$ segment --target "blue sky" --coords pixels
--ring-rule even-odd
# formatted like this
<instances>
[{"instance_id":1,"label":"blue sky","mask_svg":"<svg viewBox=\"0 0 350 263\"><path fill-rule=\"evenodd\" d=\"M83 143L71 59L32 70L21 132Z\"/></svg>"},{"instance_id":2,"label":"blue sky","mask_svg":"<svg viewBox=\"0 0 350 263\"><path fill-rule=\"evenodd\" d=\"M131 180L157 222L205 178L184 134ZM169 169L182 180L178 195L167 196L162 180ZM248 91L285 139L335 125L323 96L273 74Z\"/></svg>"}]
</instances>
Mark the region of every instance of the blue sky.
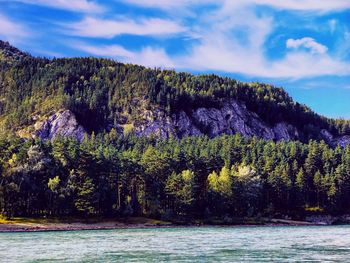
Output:
<instances>
[{"instance_id":1,"label":"blue sky","mask_svg":"<svg viewBox=\"0 0 350 263\"><path fill-rule=\"evenodd\" d=\"M318 113L331 117L350 118L350 0L112 0L108 1L68 0L0 0L0 39L9 41L14 45L35 55L53 57L65 57L88 56L109 57L120 61L140 64L152 67L162 67L191 72L195 74L212 73L245 81L258 81L284 87L295 100L306 104Z\"/></svg>"}]
</instances>

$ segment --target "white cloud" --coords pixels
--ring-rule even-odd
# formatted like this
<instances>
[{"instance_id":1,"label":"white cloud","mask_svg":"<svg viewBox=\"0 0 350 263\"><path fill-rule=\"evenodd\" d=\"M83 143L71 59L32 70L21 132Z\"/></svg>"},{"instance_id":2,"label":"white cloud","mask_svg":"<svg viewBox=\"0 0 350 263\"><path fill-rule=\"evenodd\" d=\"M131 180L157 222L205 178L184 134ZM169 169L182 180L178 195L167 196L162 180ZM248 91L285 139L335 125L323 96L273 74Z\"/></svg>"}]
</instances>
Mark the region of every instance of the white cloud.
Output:
<instances>
[{"instance_id":1,"label":"white cloud","mask_svg":"<svg viewBox=\"0 0 350 263\"><path fill-rule=\"evenodd\" d=\"M210 0L122 0L125 2L131 4L145 7L149 7L168 10L187 7L187 6L191 6L200 4L202 5L208 3L213 3L217 2L218 3L222 2L222 0L216 0L218 1Z\"/></svg>"},{"instance_id":2,"label":"white cloud","mask_svg":"<svg viewBox=\"0 0 350 263\"><path fill-rule=\"evenodd\" d=\"M72 24L65 25L71 35L87 37L93 37L112 38L115 36L123 34L142 35L154 35L152 36L163 35L176 34L187 30L182 26L175 22L170 20L154 18L144 19L137 22L129 19L109 20L99 19L88 17L83 20L79 22Z\"/></svg>"},{"instance_id":3,"label":"white cloud","mask_svg":"<svg viewBox=\"0 0 350 263\"><path fill-rule=\"evenodd\" d=\"M296 79L305 77L331 75L350 75L350 66L348 62L344 62L332 57L326 53L327 48L311 38L291 39L287 42L288 47L295 49L276 60L271 60L265 56L265 44L266 40L274 29L274 17L257 15L252 9L245 6L237 6L235 2L228 2L221 8L207 13L196 22L197 27L190 29L200 36L192 45L187 47L186 52L179 55L168 55L164 49L145 48L138 52L133 52L119 46L88 47L79 47L91 54L118 58L122 61L150 66L160 66L180 69L203 70L211 70L242 74L252 76L276 78L291 78ZM244 31L244 38L238 37L233 34L237 31ZM308 50L296 50L300 47L306 47ZM234 16L227 10L234 10Z\"/></svg>"},{"instance_id":4,"label":"white cloud","mask_svg":"<svg viewBox=\"0 0 350 263\"><path fill-rule=\"evenodd\" d=\"M274 61L269 61L263 54L262 48L257 48L251 47L247 48L237 43L227 42L223 35L216 35L212 41L209 40L201 45L194 47L192 53L181 58L177 58L176 64L178 67L202 70L211 70L242 74L252 76L275 78L292 78L296 79L305 77L329 75L346 75L350 74L350 64L336 60L325 54L321 55L316 55L305 52L292 52L278 60Z\"/></svg>"},{"instance_id":5,"label":"white cloud","mask_svg":"<svg viewBox=\"0 0 350 263\"><path fill-rule=\"evenodd\" d=\"M259 1L247 0L228 1L224 0L217 0L224 5L205 11L205 15L198 15L195 23L189 30L177 25L171 32L181 33L191 31L190 33L199 37L194 41L190 42L182 54L168 55L164 49L147 47L135 52L119 45L101 46L96 47L83 45L76 47L90 54L117 58L122 61L150 66L159 66L184 70L209 70L231 73L238 73L246 75L259 77L296 79L308 77L332 75L343 76L350 75L350 63L327 53L327 47L317 42L311 37L299 39L289 39L286 44L288 48L283 55L272 60L267 55L266 41L274 30L277 23L271 15L257 14L252 6L247 6L246 2L272 5L291 8L316 8L320 11L330 8L336 8L345 3L341 1L329 1L333 6L328 3L311 6L312 1L304 1L307 7L292 6L297 2L289 0L282 2L263 0ZM101 24L95 28L93 24L83 23L74 30L82 30L81 35L110 37L124 33L148 35L156 35L163 23L152 27L146 26L145 20L137 22L123 19L118 21L102 20L96 21ZM147 1L133 0L124 0L126 1L145 6L156 6L161 4L176 14L179 10L173 11L182 5L199 4L197 0L162 1L154 0ZM168 31L170 27L162 25ZM212 0L206 0L207 3Z\"/></svg>"},{"instance_id":6,"label":"white cloud","mask_svg":"<svg viewBox=\"0 0 350 263\"><path fill-rule=\"evenodd\" d=\"M93 13L99 13L104 11L104 8L96 3L92 1L86 0L13 0L15 1L24 3L29 4L45 6L54 8L59 9L67 10L76 12Z\"/></svg>"},{"instance_id":7,"label":"white cloud","mask_svg":"<svg viewBox=\"0 0 350 263\"><path fill-rule=\"evenodd\" d=\"M144 48L140 51L130 51L121 46L117 45L109 45L93 46L83 43L73 43L72 46L73 47L93 55L112 58L127 63L133 63L151 67L175 68L172 60L171 60L163 49L147 47Z\"/></svg>"},{"instance_id":8,"label":"white cloud","mask_svg":"<svg viewBox=\"0 0 350 263\"><path fill-rule=\"evenodd\" d=\"M144 48L140 51L134 52L118 45L104 46L97 47L84 45L75 45L75 47L94 55L116 58L124 62L140 64L153 67L158 66L169 68L200 70L211 70L242 74L253 76L277 78L300 78L313 76L332 75L343 75L350 74L350 68L348 64L334 59L325 53L321 45L314 41L300 41L294 40L293 45L296 46L308 43L313 52L297 51L289 52L286 56L274 61L270 61L264 54L264 47L265 41L273 29L273 21L271 17L258 17L252 12L244 8L239 10L240 16L223 16L222 9L219 13L208 14L206 25L198 31L201 37L186 54L171 56L166 53L164 49ZM247 37L243 42L235 38L230 35L231 29L244 28L247 33Z\"/></svg>"},{"instance_id":9,"label":"white cloud","mask_svg":"<svg viewBox=\"0 0 350 263\"><path fill-rule=\"evenodd\" d=\"M264 17L256 15L251 9L244 6L237 7L235 2L227 2L225 6L220 10L209 15L208 28L202 28L201 33L202 37L199 44L194 45L189 53L181 57L175 58L177 67L193 69L222 71L232 73L237 73L252 76L275 78L291 78L296 79L306 77L328 75L350 75L350 64L334 58L326 53L327 48L309 37L301 40L289 40L289 46L296 48L301 45L308 48L310 52L294 50L276 60L272 60L266 57L265 42L270 35L274 28L275 23L272 17ZM243 40L238 37L231 37L230 31L244 28L245 36ZM235 16L226 10L231 10L235 8Z\"/></svg>"},{"instance_id":10,"label":"white cloud","mask_svg":"<svg viewBox=\"0 0 350 263\"><path fill-rule=\"evenodd\" d=\"M331 75L350 75L350 63L333 57L326 53L327 47L310 38L306 38L302 40L289 40L290 47L305 46L310 52L294 50L288 52L277 59L272 60L266 56L266 41L274 29L276 23L273 19L273 17L257 15L254 10L244 5L238 5L236 1L228 1L220 9L207 15L207 20L205 26L200 29L201 38L198 44L193 45L191 51L187 54L181 57L172 58L176 61L177 68L186 68L190 69L222 71L232 73L238 73L251 76L278 78L291 78L295 79L314 76ZM244 38L233 36L229 33L236 30L244 30Z\"/></svg>"},{"instance_id":11,"label":"white cloud","mask_svg":"<svg viewBox=\"0 0 350 263\"><path fill-rule=\"evenodd\" d=\"M318 11L325 12L337 10L342 10L350 8L350 1L346 0L335 0L327 1L329 0L324 1L316 0L284 0L280 1L272 0L247 0L250 2L255 4L268 5L275 8L284 9L294 10L307 11Z\"/></svg>"},{"instance_id":12,"label":"white cloud","mask_svg":"<svg viewBox=\"0 0 350 263\"><path fill-rule=\"evenodd\" d=\"M134 63L144 65L151 67L156 67L171 68L175 68L175 66L174 62L167 54L164 49L158 48L146 47L141 50L141 52L135 53L133 58L131 58L133 62Z\"/></svg>"},{"instance_id":13,"label":"white cloud","mask_svg":"<svg viewBox=\"0 0 350 263\"><path fill-rule=\"evenodd\" d=\"M332 19L328 21L328 23L330 30L331 33L334 33L337 27L337 25L338 21L336 19Z\"/></svg>"},{"instance_id":14,"label":"white cloud","mask_svg":"<svg viewBox=\"0 0 350 263\"><path fill-rule=\"evenodd\" d=\"M22 25L17 22L11 20L7 17L1 14L0 15L0 38L3 40L7 40L13 43L15 43L19 40L29 35L29 33L27 29Z\"/></svg>"},{"instance_id":15,"label":"white cloud","mask_svg":"<svg viewBox=\"0 0 350 263\"><path fill-rule=\"evenodd\" d=\"M134 53L127 50L121 46L117 45L109 45L93 46L82 43L75 43L75 44L71 46L76 47L78 47L77 48L90 54L100 56L107 57L111 57L111 58L115 57L130 58L134 56Z\"/></svg>"},{"instance_id":16,"label":"white cloud","mask_svg":"<svg viewBox=\"0 0 350 263\"><path fill-rule=\"evenodd\" d=\"M349 59L350 57L350 30L347 28L346 27L343 33L343 36L338 39L335 44L337 48L336 49L336 56L340 58Z\"/></svg>"},{"instance_id":17,"label":"white cloud","mask_svg":"<svg viewBox=\"0 0 350 263\"><path fill-rule=\"evenodd\" d=\"M342 10L350 8L350 0L322 0L324 1L316 0L251 0L187 0L146 0L122 0L126 3L147 7L152 7L162 9L172 10L172 8L189 7L198 4L203 4L207 3L214 4L225 4L229 3L235 6L252 5L265 5L280 9L306 11L316 11L327 12L335 10Z\"/></svg>"},{"instance_id":18,"label":"white cloud","mask_svg":"<svg viewBox=\"0 0 350 263\"><path fill-rule=\"evenodd\" d=\"M297 39L288 39L286 43L286 47L288 48L297 49L301 47L304 47L308 49L313 53L317 53L322 54L326 53L328 49L327 47L317 42L312 38L308 37L303 37L305 38Z\"/></svg>"},{"instance_id":19,"label":"white cloud","mask_svg":"<svg viewBox=\"0 0 350 263\"><path fill-rule=\"evenodd\" d=\"M318 76L334 75L339 76L350 75L350 67L349 63L338 60L333 58L326 54L317 56L304 52L293 52L286 55L287 56L279 61L270 64L269 72L267 72L266 76L277 77L294 78L298 78Z\"/></svg>"}]
</instances>

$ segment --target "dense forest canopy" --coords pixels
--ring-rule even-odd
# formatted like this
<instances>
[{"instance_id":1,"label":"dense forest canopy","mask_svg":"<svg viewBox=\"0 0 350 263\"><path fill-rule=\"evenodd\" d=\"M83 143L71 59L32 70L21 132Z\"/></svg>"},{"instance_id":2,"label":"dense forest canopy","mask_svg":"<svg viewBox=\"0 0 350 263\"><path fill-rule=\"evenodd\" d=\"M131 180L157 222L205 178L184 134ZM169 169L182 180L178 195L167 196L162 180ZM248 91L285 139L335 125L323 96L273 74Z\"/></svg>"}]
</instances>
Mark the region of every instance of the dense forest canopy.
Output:
<instances>
[{"instance_id":1,"label":"dense forest canopy","mask_svg":"<svg viewBox=\"0 0 350 263\"><path fill-rule=\"evenodd\" d=\"M234 217L257 216L271 216L277 214L287 214L299 217L312 212L342 214L350 211L350 147L332 147L319 140L320 129L326 129L337 135L350 134L349 121L329 119L318 115L305 106L293 101L283 89L260 83L246 83L213 75L198 76L169 70L151 69L140 66L119 63L113 60L90 58L50 59L33 57L0 41L0 213L9 216L78 216L118 216L143 215L168 219L211 218L219 217L229 221ZM133 119L138 119L138 108L141 103L151 108L157 106L169 114L180 111L188 111L194 108L219 105L227 99L234 99L244 103L249 110L256 113L267 123L285 121L294 125L302 132L301 141L277 142L254 138L245 138L238 134L210 138L206 136L175 138L138 137L132 134L120 134L113 125L123 116ZM71 138L58 137L53 140L23 139L11 132L32 124L35 119L52 114L63 109L70 109L89 132L82 141Z\"/></svg>"},{"instance_id":2,"label":"dense forest canopy","mask_svg":"<svg viewBox=\"0 0 350 263\"><path fill-rule=\"evenodd\" d=\"M255 138L245 138L239 135L217 137L213 139L206 137L189 137L181 140L175 139L160 140L152 138L130 136L118 136L113 129L110 133L85 138L81 143L71 138L58 138L53 141L26 140L15 138L4 138L0 140L0 162L1 166L0 189L0 209L6 216L73 216L119 216L142 215L166 219L217 218L225 218L229 220L236 217L287 215L301 217L309 213L325 213L340 214L350 212L350 147L343 148L331 148L324 143L311 141L307 144L296 142L279 142L267 141Z\"/></svg>"}]
</instances>

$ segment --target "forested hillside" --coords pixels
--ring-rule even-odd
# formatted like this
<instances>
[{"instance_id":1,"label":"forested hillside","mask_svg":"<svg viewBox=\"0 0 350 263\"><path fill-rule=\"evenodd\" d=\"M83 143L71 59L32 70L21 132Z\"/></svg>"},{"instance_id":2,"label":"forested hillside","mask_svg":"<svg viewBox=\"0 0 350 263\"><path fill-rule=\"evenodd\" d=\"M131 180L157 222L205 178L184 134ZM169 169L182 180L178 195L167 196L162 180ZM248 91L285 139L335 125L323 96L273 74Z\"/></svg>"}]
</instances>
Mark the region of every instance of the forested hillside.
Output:
<instances>
[{"instance_id":1,"label":"forested hillside","mask_svg":"<svg viewBox=\"0 0 350 263\"><path fill-rule=\"evenodd\" d=\"M8 216L41 216L45 215L114 216L145 215L164 219L185 220L196 218L220 218L230 222L236 217L286 215L301 217L309 213L330 213L341 214L350 212L350 126L349 121L329 119L318 115L305 106L293 101L283 89L259 83L245 83L212 75L195 76L190 74L119 63L112 60L91 58L54 59L36 58L24 53L4 42L0 42L0 212Z\"/></svg>"},{"instance_id":2,"label":"forested hillside","mask_svg":"<svg viewBox=\"0 0 350 263\"><path fill-rule=\"evenodd\" d=\"M23 136L30 136L34 131L34 124L63 109L67 109L74 113L78 121L88 133L109 131L113 127L122 132L129 131L134 128L142 133L142 123L152 127L158 121L157 130L176 120L166 118L180 112L185 113L188 121L193 120L196 132L184 131L190 135L204 134L210 136L211 124L206 120L202 121L200 116L206 113L195 109L213 109L225 106L225 102L234 100L243 109L247 108L249 115L241 121L246 123L255 117L264 131L254 131L254 123L247 135L271 139L277 138L265 131L267 127L282 123L290 124L296 136L288 136L306 142L310 139L323 139L321 131L326 130L334 136L350 134L350 126L348 121L328 119L318 115L305 106L293 101L283 89L259 83L245 83L212 75L195 76L190 74L157 69L151 69L140 66L124 64L105 59L87 58L55 59L35 58L12 47L8 43L1 42L0 70L0 122L3 132L16 131ZM241 133L245 131L240 127L235 130L223 129L213 135ZM229 111L215 125L234 121ZM152 117L144 116L146 111ZM156 135L156 130L149 132Z\"/></svg>"}]
</instances>

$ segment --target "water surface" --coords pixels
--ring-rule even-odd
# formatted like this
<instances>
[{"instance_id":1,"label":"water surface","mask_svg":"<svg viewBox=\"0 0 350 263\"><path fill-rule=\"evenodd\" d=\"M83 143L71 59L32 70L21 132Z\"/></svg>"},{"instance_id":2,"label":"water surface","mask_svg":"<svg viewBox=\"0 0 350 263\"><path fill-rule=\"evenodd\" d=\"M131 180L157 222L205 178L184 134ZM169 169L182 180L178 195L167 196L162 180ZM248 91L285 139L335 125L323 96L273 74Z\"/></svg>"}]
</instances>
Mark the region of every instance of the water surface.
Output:
<instances>
[{"instance_id":1,"label":"water surface","mask_svg":"<svg viewBox=\"0 0 350 263\"><path fill-rule=\"evenodd\" d=\"M129 229L59 232L0 233L0 262L316 262L350 262L350 226L328 226L322 227L308 226L306 227L209 227L146 229Z\"/></svg>"}]
</instances>

